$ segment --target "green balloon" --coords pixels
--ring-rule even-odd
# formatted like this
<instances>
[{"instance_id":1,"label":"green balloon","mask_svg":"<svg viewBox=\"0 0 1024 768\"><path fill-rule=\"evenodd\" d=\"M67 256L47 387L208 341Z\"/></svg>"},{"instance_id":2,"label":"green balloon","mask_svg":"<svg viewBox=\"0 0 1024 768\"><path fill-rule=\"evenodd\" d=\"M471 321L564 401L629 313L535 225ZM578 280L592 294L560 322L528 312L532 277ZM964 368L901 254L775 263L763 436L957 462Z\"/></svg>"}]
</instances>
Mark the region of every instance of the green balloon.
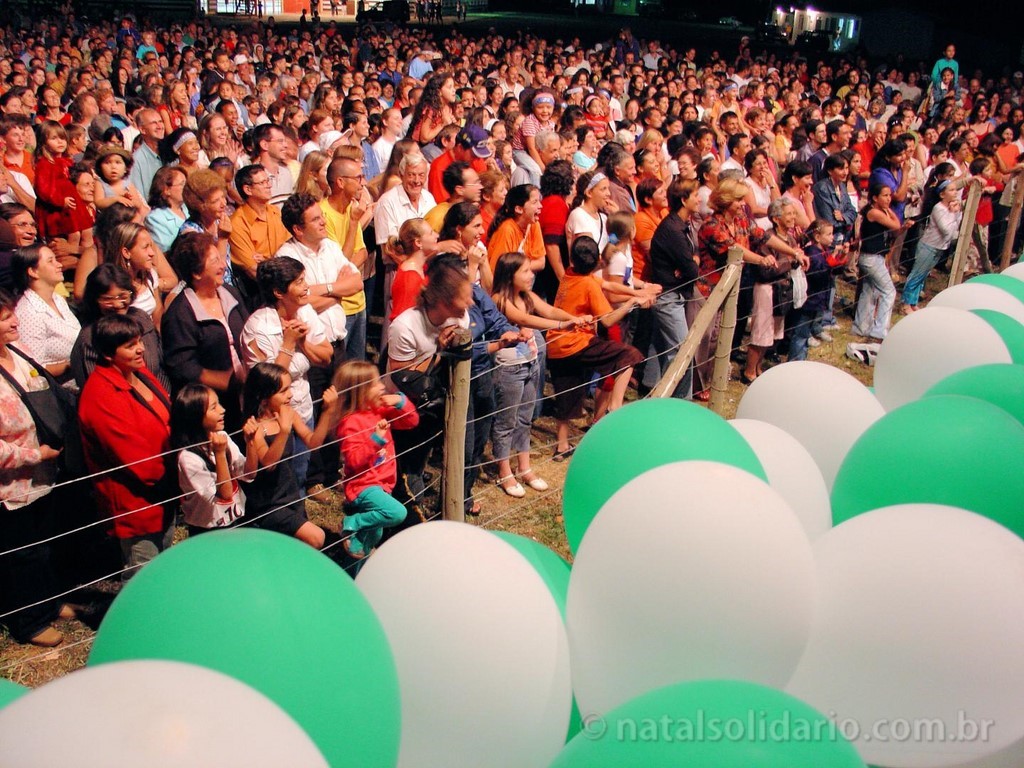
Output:
<instances>
[{"instance_id":1,"label":"green balloon","mask_svg":"<svg viewBox=\"0 0 1024 768\"><path fill-rule=\"evenodd\" d=\"M983 319L995 330L1007 347L1012 361L1016 364L1024 364L1024 326L1010 316L994 310L976 309L970 311ZM1006 278L1019 283L1024 287L1024 282L1017 281L1012 278Z\"/></svg>"},{"instance_id":2,"label":"green balloon","mask_svg":"<svg viewBox=\"0 0 1024 768\"><path fill-rule=\"evenodd\" d=\"M972 397L988 402L1004 410L1024 425L1024 366L1009 364L988 364L972 367L952 374L931 387L922 397L928 397L938 395L958 395Z\"/></svg>"},{"instance_id":3,"label":"green balloon","mask_svg":"<svg viewBox=\"0 0 1024 768\"><path fill-rule=\"evenodd\" d=\"M1007 275L995 274L983 274L975 277L968 281L981 284L990 285L1000 289L1010 294L1024 305L1024 281L1018 280Z\"/></svg>"},{"instance_id":4,"label":"green balloon","mask_svg":"<svg viewBox=\"0 0 1024 768\"><path fill-rule=\"evenodd\" d=\"M587 528L605 502L630 480L653 468L678 461L701 460L720 462L740 468L767 482L767 478L757 456L744 439L720 416L694 403L674 398L653 398L633 402L609 414L591 428L577 448L567 472L563 495L563 515L567 538L572 552L576 552Z\"/></svg>"},{"instance_id":5,"label":"green balloon","mask_svg":"<svg viewBox=\"0 0 1024 768\"><path fill-rule=\"evenodd\" d=\"M509 532L501 531L490 531L507 542L523 555L539 574L551 593L564 620L567 593L571 569L569 563L551 549L529 538ZM570 740L582 730L582 719L574 697L566 741Z\"/></svg>"},{"instance_id":6,"label":"green balloon","mask_svg":"<svg viewBox=\"0 0 1024 768\"><path fill-rule=\"evenodd\" d=\"M566 746L549 768L710 768L865 768L860 756L832 722L804 702L781 691L746 682L707 680L667 686L647 693L624 704L603 717L588 719L584 731Z\"/></svg>"},{"instance_id":7,"label":"green balloon","mask_svg":"<svg viewBox=\"0 0 1024 768\"><path fill-rule=\"evenodd\" d=\"M29 689L4 678L0 678L0 709L11 703L25 694L29 693Z\"/></svg>"},{"instance_id":8,"label":"green balloon","mask_svg":"<svg viewBox=\"0 0 1024 768\"><path fill-rule=\"evenodd\" d=\"M372 608L350 578L324 555L291 537L265 531L235 530L206 533L169 549L139 571L116 598L97 633L88 665L132 659L167 659L191 663L222 672L261 692L285 710L309 734L331 766L395 767L400 742L400 701L396 666L385 633ZM224 728L231 728L231 712L225 712Z\"/></svg>"},{"instance_id":9,"label":"green balloon","mask_svg":"<svg viewBox=\"0 0 1024 768\"><path fill-rule=\"evenodd\" d=\"M1024 492L1024 426L1009 413L984 400L954 395L939 395L922 398L891 411L872 425L853 445L840 467L832 492L833 519L835 526L863 512L905 503L936 503L962 508L992 519L1019 535L1024 535L1024 511L1020 508Z\"/></svg>"}]
</instances>

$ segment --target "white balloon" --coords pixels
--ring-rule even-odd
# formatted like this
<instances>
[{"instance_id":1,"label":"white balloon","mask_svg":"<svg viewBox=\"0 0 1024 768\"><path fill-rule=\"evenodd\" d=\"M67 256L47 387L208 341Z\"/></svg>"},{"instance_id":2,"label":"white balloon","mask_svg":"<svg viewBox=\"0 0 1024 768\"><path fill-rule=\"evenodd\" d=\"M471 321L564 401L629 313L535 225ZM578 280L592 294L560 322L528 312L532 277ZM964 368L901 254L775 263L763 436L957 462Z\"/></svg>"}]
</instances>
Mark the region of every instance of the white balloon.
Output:
<instances>
[{"instance_id":1,"label":"white balloon","mask_svg":"<svg viewBox=\"0 0 1024 768\"><path fill-rule=\"evenodd\" d=\"M545 583L525 558L510 545L490 533L465 524L443 521L412 527L387 542L365 563L356 582L375 610L390 641L398 670L402 707L402 737L398 764L399 768L478 766L519 768L546 767L563 747L570 717L572 697L568 641L560 611Z\"/></svg>"},{"instance_id":2,"label":"white balloon","mask_svg":"<svg viewBox=\"0 0 1024 768\"><path fill-rule=\"evenodd\" d=\"M957 764L954 768L1021 768L1024 764L1024 739L1015 742L1009 746L994 753L967 763Z\"/></svg>"},{"instance_id":3,"label":"white balloon","mask_svg":"<svg viewBox=\"0 0 1024 768\"><path fill-rule=\"evenodd\" d=\"M145 660L117 662L88 667L46 684L0 710L0 764L25 768L51 768L63 765L102 768L168 768L186 766L217 768L277 768L281 767L326 768L328 764L310 738L294 720L267 697L235 679L210 669L179 662Z\"/></svg>"},{"instance_id":4,"label":"white balloon","mask_svg":"<svg viewBox=\"0 0 1024 768\"><path fill-rule=\"evenodd\" d=\"M1011 355L1005 343L994 328L982 318L964 309L941 306L931 306L908 316L895 325L881 346L876 360L874 377L875 395L884 408L889 411L919 398L934 384L953 373L973 366L991 363L1013 363Z\"/></svg>"},{"instance_id":5,"label":"white balloon","mask_svg":"<svg viewBox=\"0 0 1024 768\"><path fill-rule=\"evenodd\" d=\"M799 441L775 425L751 419L733 419L730 423L744 438L754 451L766 473L770 486L780 493L796 514L811 542L833 526L829 493L818 467L813 458Z\"/></svg>"},{"instance_id":6,"label":"white balloon","mask_svg":"<svg viewBox=\"0 0 1024 768\"><path fill-rule=\"evenodd\" d=\"M815 461L829 490L849 449L871 424L884 415L884 410L869 390L853 376L828 364L809 361L796 361L773 367L757 378L743 396L737 410L737 418L763 421L778 427L800 442Z\"/></svg>"},{"instance_id":7,"label":"white balloon","mask_svg":"<svg viewBox=\"0 0 1024 768\"><path fill-rule=\"evenodd\" d=\"M814 550L820 594L812 635L804 655L786 690L837 721L843 734L852 740L866 763L897 768L929 768L954 765L1005 748L1024 735L1024 709L1020 705L1024 679L1024 541L994 521L961 509L931 504L911 504L871 511L843 522L814 542Z\"/></svg>"},{"instance_id":8,"label":"white balloon","mask_svg":"<svg viewBox=\"0 0 1024 768\"><path fill-rule=\"evenodd\" d=\"M567 597L566 618L572 654L573 685L581 715L603 715L619 705L650 690L669 684L708 678L740 679L776 687L784 685L798 662L811 629L815 591L810 543L797 517L777 491L745 471L717 462L688 461L665 464L636 477L612 496L600 510L585 535L575 558Z\"/></svg>"},{"instance_id":9,"label":"white balloon","mask_svg":"<svg viewBox=\"0 0 1024 768\"><path fill-rule=\"evenodd\" d=\"M1012 265L1005 270L1003 270L1000 274L1012 277L1016 279L1024 280L1024 262L1019 262Z\"/></svg>"},{"instance_id":10,"label":"white balloon","mask_svg":"<svg viewBox=\"0 0 1024 768\"><path fill-rule=\"evenodd\" d=\"M970 281L944 289L929 302L928 307L949 307L967 310L984 309L998 311L1011 317L1019 322L1024 323L1024 304L1011 293L991 284Z\"/></svg>"}]
</instances>

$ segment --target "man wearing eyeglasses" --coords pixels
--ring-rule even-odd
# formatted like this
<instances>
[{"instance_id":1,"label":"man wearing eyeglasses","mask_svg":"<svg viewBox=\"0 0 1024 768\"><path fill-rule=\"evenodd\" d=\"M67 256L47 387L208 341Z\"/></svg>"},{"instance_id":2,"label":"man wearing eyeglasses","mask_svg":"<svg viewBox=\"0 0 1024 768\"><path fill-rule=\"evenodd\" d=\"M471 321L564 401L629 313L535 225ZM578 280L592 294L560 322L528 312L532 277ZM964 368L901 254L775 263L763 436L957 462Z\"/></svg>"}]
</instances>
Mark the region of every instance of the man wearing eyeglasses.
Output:
<instances>
[{"instance_id":1,"label":"man wearing eyeglasses","mask_svg":"<svg viewBox=\"0 0 1024 768\"><path fill-rule=\"evenodd\" d=\"M250 311L258 304L258 290L255 283L256 270L258 263L274 255L290 236L283 224L280 210L271 203L271 180L263 165L250 165L242 168L235 175L236 189L244 202L231 217L232 230L230 240L233 275Z\"/></svg>"},{"instance_id":2,"label":"man wearing eyeglasses","mask_svg":"<svg viewBox=\"0 0 1024 768\"><path fill-rule=\"evenodd\" d=\"M347 359L366 360L367 292L372 296L374 273L372 260L368 260L368 253L363 236L363 229L373 217L374 206L365 185L365 180L360 163L352 158L340 157L333 160L327 168L328 197L319 203L325 220L327 237L339 246L346 259L359 270L363 279L363 287L349 294L342 294L338 300L346 318L346 335L345 354Z\"/></svg>"}]
</instances>

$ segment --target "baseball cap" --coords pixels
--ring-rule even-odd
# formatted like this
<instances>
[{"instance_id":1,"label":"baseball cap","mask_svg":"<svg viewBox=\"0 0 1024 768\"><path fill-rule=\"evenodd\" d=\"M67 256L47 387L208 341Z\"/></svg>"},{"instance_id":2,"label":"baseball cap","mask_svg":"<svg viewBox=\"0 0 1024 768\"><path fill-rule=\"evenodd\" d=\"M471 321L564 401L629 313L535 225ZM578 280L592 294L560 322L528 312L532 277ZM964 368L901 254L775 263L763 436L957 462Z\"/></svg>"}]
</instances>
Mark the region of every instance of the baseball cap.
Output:
<instances>
[{"instance_id":1,"label":"baseball cap","mask_svg":"<svg viewBox=\"0 0 1024 768\"><path fill-rule=\"evenodd\" d=\"M243 54L239 54L233 57L233 61L235 65L239 65L244 64L249 62L249 58Z\"/></svg>"},{"instance_id":2,"label":"baseball cap","mask_svg":"<svg viewBox=\"0 0 1024 768\"><path fill-rule=\"evenodd\" d=\"M486 159L492 157L492 152L487 143L489 136L486 130L479 126L471 123L466 125L457 136L458 143L465 148L471 150L474 156L481 159Z\"/></svg>"}]
</instances>

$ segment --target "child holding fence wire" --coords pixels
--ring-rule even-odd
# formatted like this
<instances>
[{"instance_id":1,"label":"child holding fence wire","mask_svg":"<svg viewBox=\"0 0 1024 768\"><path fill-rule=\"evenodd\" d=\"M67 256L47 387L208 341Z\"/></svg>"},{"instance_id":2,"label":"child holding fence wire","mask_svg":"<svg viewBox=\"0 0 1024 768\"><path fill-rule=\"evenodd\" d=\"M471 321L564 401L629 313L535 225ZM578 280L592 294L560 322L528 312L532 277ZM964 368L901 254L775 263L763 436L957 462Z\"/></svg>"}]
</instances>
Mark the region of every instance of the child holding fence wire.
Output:
<instances>
[{"instance_id":1,"label":"child holding fence wire","mask_svg":"<svg viewBox=\"0 0 1024 768\"><path fill-rule=\"evenodd\" d=\"M351 360L341 365L334 376L334 387L339 391L340 419L336 433L341 442L340 448L344 464L345 515L341 528L344 550L355 560L363 560L381 540L384 528L400 525L406 519L406 507L391 495L397 481L396 451L390 428L411 429L419 424L419 416L413 403L402 393L388 394L375 366L367 361Z\"/></svg>"}]
</instances>

